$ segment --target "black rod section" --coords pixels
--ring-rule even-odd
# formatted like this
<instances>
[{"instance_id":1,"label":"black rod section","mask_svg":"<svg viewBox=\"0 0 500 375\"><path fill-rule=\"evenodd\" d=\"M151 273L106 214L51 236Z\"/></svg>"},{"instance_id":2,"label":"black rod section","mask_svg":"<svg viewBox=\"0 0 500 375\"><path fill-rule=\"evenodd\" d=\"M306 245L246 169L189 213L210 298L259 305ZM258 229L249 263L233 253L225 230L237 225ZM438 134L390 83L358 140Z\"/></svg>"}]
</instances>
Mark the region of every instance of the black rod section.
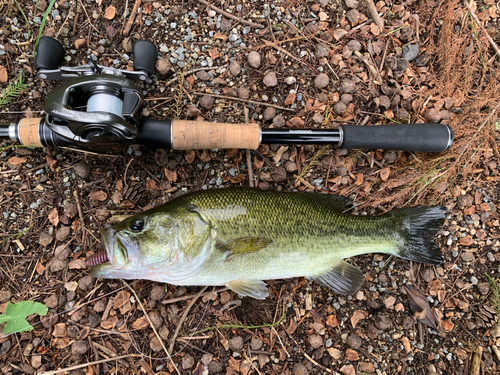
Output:
<instances>
[{"instance_id":1,"label":"black rod section","mask_svg":"<svg viewBox=\"0 0 500 375\"><path fill-rule=\"evenodd\" d=\"M0 124L0 140L5 140L10 139L9 134L9 130L10 124Z\"/></svg>"},{"instance_id":2,"label":"black rod section","mask_svg":"<svg viewBox=\"0 0 500 375\"><path fill-rule=\"evenodd\" d=\"M261 129L261 144L328 144L334 146L339 146L341 143L341 130L335 129L276 129Z\"/></svg>"}]
</instances>

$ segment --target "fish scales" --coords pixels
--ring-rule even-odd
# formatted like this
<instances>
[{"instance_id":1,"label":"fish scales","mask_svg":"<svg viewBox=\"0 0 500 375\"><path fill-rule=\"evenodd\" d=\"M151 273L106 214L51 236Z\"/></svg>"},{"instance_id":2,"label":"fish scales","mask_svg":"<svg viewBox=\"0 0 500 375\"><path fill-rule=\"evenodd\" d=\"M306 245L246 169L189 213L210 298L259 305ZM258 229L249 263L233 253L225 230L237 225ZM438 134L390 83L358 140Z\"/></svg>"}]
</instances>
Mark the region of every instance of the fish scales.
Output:
<instances>
[{"instance_id":1,"label":"fish scales","mask_svg":"<svg viewBox=\"0 0 500 375\"><path fill-rule=\"evenodd\" d=\"M346 263L343 259L366 253L384 253L437 265L441 261L439 249L431 240L443 222L443 210L438 207L419 207L396 210L380 216L361 216L342 213L346 208L346 200L338 196L300 192L288 193L246 188L232 188L196 192L183 195L161 206L132 217L102 233L110 262L93 267L91 272L98 277L142 278L182 285L226 285L240 294L260 298L267 296L267 289L263 280L306 276L343 294L353 293L362 284L363 274L358 268Z\"/></svg>"}]
</instances>

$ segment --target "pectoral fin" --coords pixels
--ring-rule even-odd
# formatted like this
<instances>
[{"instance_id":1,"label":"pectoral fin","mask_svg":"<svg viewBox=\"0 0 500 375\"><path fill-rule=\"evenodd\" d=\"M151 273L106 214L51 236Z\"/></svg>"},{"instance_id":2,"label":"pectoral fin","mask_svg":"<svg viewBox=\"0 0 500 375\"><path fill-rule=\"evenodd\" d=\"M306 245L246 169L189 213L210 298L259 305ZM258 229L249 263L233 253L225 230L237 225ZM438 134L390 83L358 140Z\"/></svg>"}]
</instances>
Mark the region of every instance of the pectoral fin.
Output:
<instances>
[{"instance_id":1,"label":"pectoral fin","mask_svg":"<svg viewBox=\"0 0 500 375\"><path fill-rule=\"evenodd\" d=\"M222 243L218 243L216 246L220 251L226 254L226 259L232 256L248 253L256 252L262 250L266 248L272 244L272 240L267 238L261 237L242 237L226 242Z\"/></svg>"},{"instance_id":2,"label":"pectoral fin","mask_svg":"<svg viewBox=\"0 0 500 375\"><path fill-rule=\"evenodd\" d=\"M324 274L317 276L313 276L310 278L322 285L330 288L337 293L344 295L353 295L360 287L364 279L362 271L358 268L342 260L339 264L329 271Z\"/></svg>"},{"instance_id":3,"label":"pectoral fin","mask_svg":"<svg viewBox=\"0 0 500 375\"><path fill-rule=\"evenodd\" d=\"M256 299L265 299L269 294L267 289L267 285L261 280L248 279L244 280L235 280L225 284L228 288L239 294L243 296L247 296L252 297Z\"/></svg>"}]
</instances>

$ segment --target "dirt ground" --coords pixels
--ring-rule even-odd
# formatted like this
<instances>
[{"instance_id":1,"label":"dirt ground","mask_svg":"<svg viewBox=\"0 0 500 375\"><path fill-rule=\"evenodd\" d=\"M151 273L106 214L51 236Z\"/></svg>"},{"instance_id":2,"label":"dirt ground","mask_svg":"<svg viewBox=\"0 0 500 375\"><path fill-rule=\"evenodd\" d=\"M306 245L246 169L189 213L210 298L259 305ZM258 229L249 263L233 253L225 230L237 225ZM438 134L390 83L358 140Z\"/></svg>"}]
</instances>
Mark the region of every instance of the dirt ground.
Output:
<instances>
[{"instance_id":1,"label":"dirt ground","mask_svg":"<svg viewBox=\"0 0 500 375\"><path fill-rule=\"evenodd\" d=\"M99 64L132 70L132 42L142 39L154 42L159 54L152 78L140 85L146 99L140 115L152 119L171 118L243 124L247 108L249 120L267 128L338 128L339 124L441 123L450 125L456 137L452 148L443 154L376 150L339 150L329 146L262 145L258 150L221 149L177 151L130 146L111 155L67 148L25 148L5 139L0 147L0 314L9 302L34 301L47 305L47 316L30 315L31 331L0 335L0 370L2 374L220 374L494 374L500 371L498 314L500 307L499 149L500 65L500 6L492 0L474 1L467 5L459 1L378 1L372 10L365 0L274 1L134 1L96 0L60 1L0 0L0 88L15 84L22 70L25 85L10 103L0 102L0 123L7 124L23 117L41 117L48 94L62 83L38 79L34 66L34 49L38 34L58 38L65 50L62 66L83 65L90 53L95 55ZM374 253L348 260L363 269L365 281L355 296L343 297L305 278L268 281L270 296L262 301L242 297L222 287L185 287L151 282L96 279L90 276L84 261L102 248L99 230L112 220L154 207L186 192L246 185L281 191L313 191L345 196L354 203L352 213L375 215L402 207L439 204L446 208L446 222L435 240L443 251L443 266L433 267Z\"/></svg>"}]
</instances>

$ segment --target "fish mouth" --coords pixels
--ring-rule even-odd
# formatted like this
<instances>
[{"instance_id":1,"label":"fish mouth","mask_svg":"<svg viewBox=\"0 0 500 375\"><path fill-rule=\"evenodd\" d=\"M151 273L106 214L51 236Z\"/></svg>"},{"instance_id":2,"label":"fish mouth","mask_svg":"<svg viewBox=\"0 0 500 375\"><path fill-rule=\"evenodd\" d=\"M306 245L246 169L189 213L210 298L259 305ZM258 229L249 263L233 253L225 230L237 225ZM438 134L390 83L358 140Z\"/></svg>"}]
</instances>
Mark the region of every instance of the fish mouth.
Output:
<instances>
[{"instance_id":1,"label":"fish mouth","mask_svg":"<svg viewBox=\"0 0 500 375\"><path fill-rule=\"evenodd\" d=\"M110 263L113 256L113 250L114 240L113 242L114 230L110 227L106 227L100 231L103 240L104 246L104 250L100 250L86 259L86 265L89 267L94 267L103 264Z\"/></svg>"}]
</instances>

